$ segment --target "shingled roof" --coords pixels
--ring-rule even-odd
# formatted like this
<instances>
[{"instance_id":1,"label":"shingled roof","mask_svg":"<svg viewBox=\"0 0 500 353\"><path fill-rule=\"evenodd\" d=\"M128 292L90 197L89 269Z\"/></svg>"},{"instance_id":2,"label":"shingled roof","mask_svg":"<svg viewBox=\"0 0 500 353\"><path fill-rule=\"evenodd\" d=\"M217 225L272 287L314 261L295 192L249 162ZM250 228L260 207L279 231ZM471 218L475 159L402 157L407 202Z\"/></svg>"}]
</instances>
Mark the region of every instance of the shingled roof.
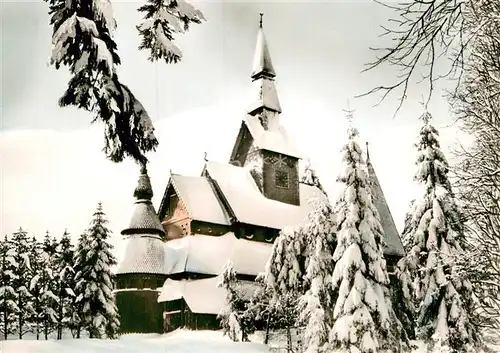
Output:
<instances>
[{"instance_id":1,"label":"shingled roof","mask_svg":"<svg viewBox=\"0 0 500 353\"><path fill-rule=\"evenodd\" d=\"M385 234L386 249L385 254L387 255L404 256L405 254L404 248L388 205L380 184L369 156L368 149L367 150L367 163L368 171L371 183L373 202L379 213L381 224Z\"/></svg>"},{"instance_id":2,"label":"shingled roof","mask_svg":"<svg viewBox=\"0 0 500 353\"><path fill-rule=\"evenodd\" d=\"M141 171L136 189L134 191L134 196L136 199L130 221L128 227L120 233L124 235L129 235L145 233L157 234L160 236L164 236L164 230L153 206L151 200L153 196L150 179L144 166Z\"/></svg>"},{"instance_id":3,"label":"shingled roof","mask_svg":"<svg viewBox=\"0 0 500 353\"><path fill-rule=\"evenodd\" d=\"M153 194L149 177L145 165L141 171L136 189L134 191L135 202L129 226L120 233L128 236L124 259L119 263L117 274L136 273L166 274L165 255L164 244L161 238L165 233L159 219L151 202Z\"/></svg>"}]
</instances>

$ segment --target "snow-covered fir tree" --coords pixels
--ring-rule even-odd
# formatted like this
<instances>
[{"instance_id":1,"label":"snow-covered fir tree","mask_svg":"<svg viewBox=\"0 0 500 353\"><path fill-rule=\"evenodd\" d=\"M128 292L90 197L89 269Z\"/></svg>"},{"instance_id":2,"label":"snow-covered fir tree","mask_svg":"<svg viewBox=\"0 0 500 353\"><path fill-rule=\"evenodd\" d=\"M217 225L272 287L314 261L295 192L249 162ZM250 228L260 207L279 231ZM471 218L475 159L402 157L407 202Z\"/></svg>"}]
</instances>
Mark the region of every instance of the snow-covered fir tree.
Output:
<instances>
[{"instance_id":1,"label":"snow-covered fir tree","mask_svg":"<svg viewBox=\"0 0 500 353\"><path fill-rule=\"evenodd\" d=\"M401 333L401 325L394 314L390 300L388 288L389 280L383 252L383 232L378 213L372 202L367 167L357 140L359 131L351 127L348 132L348 143L342 148L343 165L337 181L344 187L337 204L342 205L336 212L336 224L337 244L333 257L335 264L332 279L332 290L338 294L334 308L333 317L334 322L329 333L329 351L359 353L399 352L402 348Z\"/></svg>"},{"instance_id":2,"label":"snow-covered fir tree","mask_svg":"<svg viewBox=\"0 0 500 353\"><path fill-rule=\"evenodd\" d=\"M15 291L13 287L14 283L13 284L14 275L13 271L16 264L14 258L14 250L11 243L5 234L4 238L0 238L0 332L5 341L9 335L13 333L14 313L17 306L15 300Z\"/></svg>"},{"instance_id":3,"label":"snow-covered fir tree","mask_svg":"<svg viewBox=\"0 0 500 353\"><path fill-rule=\"evenodd\" d=\"M268 301L269 309L268 315L272 315L269 324L275 328L285 328L287 332L287 345L291 349L291 329L297 322L297 303L299 296L303 293L304 289L303 277L305 273L305 254L307 250L307 244L301 227L295 228L285 228L280 232L273 245L271 254L266 264L264 279L266 291L269 295Z\"/></svg>"},{"instance_id":4,"label":"snow-covered fir tree","mask_svg":"<svg viewBox=\"0 0 500 353\"><path fill-rule=\"evenodd\" d=\"M304 328L303 337L305 352L310 353L320 352L328 340L329 328L332 324L333 314L333 303L335 299L335 294L332 289L332 275L334 268L333 254L336 246L335 223L334 213L331 206L327 200L318 200L313 210L308 216L303 230L306 234L313 250L310 254L304 280L308 289L301 297L299 301L299 319Z\"/></svg>"},{"instance_id":5,"label":"snow-covered fir tree","mask_svg":"<svg viewBox=\"0 0 500 353\"><path fill-rule=\"evenodd\" d=\"M421 187L421 194L416 199L409 212L411 216L404 236L407 255L401 264L402 271L408 276L416 308L416 329L417 337L429 343L429 348L439 352L461 352L474 351L477 340L477 333L469 318L471 310L471 286L467 276L458 276L454 273L458 271L453 262L456 255L463 252L464 230L462 219L456 204L448 176L448 164L438 142L438 132L430 123L431 115L427 111L422 115L423 124L417 146L418 152L416 180Z\"/></svg>"},{"instance_id":6,"label":"snow-covered fir tree","mask_svg":"<svg viewBox=\"0 0 500 353\"><path fill-rule=\"evenodd\" d=\"M33 312L29 319L30 324L32 327L32 331L35 335L37 340L40 339L40 335L42 332L42 301L41 299L43 291L43 282L41 279L41 272L44 271L44 261L42 261L42 254L43 252L42 245L34 235L30 242L29 248L30 260L30 272L26 279L29 280L29 289L31 296L31 305L33 309Z\"/></svg>"},{"instance_id":7,"label":"snow-covered fir tree","mask_svg":"<svg viewBox=\"0 0 500 353\"><path fill-rule=\"evenodd\" d=\"M17 335L19 339L22 339L24 335L30 331L29 320L32 316L34 312L31 301L31 294L29 290L30 284L29 275L31 271L30 260L30 244L27 232L21 228L13 234L12 239L14 266L12 272L13 276L12 286L15 294L13 300L15 304L14 309L14 315L15 319L13 323L13 332Z\"/></svg>"},{"instance_id":8,"label":"snow-covered fir tree","mask_svg":"<svg viewBox=\"0 0 500 353\"><path fill-rule=\"evenodd\" d=\"M40 259L40 270L39 274L41 284L40 307L41 310L39 315L41 320L43 332L45 339L48 339L49 335L55 330L57 320L56 313L57 297L55 294L57 287L57 270L55 261L57 249L57 244L56 239L50 236L49 232L46 231L41 248Z\"/></svg>"},{"instance_id":9,"label":"snow-covered fir tree","mask_svg":"<svg viewBox=\"0 0 500 353\"><path fill-rule=\"evenodd\" d=\"M107 158L120 163L127 155L140 162L146 161L145 153L155 149L158 144L150 117L143 106L127 86L120 81L116 70L121 62L114 37L117 24L114 18L110 0L45 0L49 5L50 22L53 27L51 63L58 69L63 65L68 67L71 77L66 91L58 103L62 106L75 106L93 113L95 118L91 121L103 121L105 128L105 151ZM180 32L187 30L189 23L200 23L203 18L200 12L184 0L151 0L139 10L147 16L138 28L143 40L140 49L150 49L152 61L163 58L168 62L177 62L181 56L179 49L172 43L173 32Z\"/></svg>"},{"instance_id":10,"label":"snow-covered fir tree","mask_svg":"<svg viewBox=\"0 0 500 353\"><path fill-rule=\"evenodd\" d=\"M75 294L73 290L75 284L74 279L75 275L73 267L74 252L69 233L65 231L59 243L59 247L55 261L56 265L57 285L56 291L57 301L56 310L57 324L57 339L62 339L62 333L65 328L70 328L70 324L73 310L72 304L75 298Z\"/></svg>"},{"instance_id":11,"label":"snow-covered fir tree","mask_svg":"<svg viewBox=\"0 0 500 353\"><path fill-rule=\"evenodd\" d=\"M110 269L117 263L112 251L112 246L108 243L111 233L107 226L107 220L101 203L99 203L82 244L79 245L76 264L78 271L75 276L75 287L78 292L77 303L81 308L80 318L82 325L88 332L90 338L116 338L119 327L119 318L113 294L114 284L114 276Z\"/></svg>"},{"instance_id":12,"label":"snow-covered fir tree","mask_svg":"<svg viewBox=\"0 0 500 353\"><path fill-rule=\"evenodd\" d=\"M221 279L218 285L221 288L223 288L226 294L225 301L225 308L218 314L221 321L221 326L225 335L228 335L231 340L236 341L248 341L248 333L244 329L244 325L242 321L242 314L245 309L245 304L236 289L237 283L236 272L231 261L228 261L223 268L221 275Z\"/></svg>"},{"instance_id":13,"label":"snow-covered fir tree","mask_svg":"<svg viewBox=\"0 0 500 353\"><path fill-rule=\"evenodd\" d=\"M73 256L74 284L73 291L75 295L72 299L71 306L73 308L70 319L69 326L70 329L74 338L80 338L81 333L83 326L83 302L79 299L83 297L85 289L83 285L77 287L77 276L81 276L85 267L87 264L87 253L90 246L86 232L84 232L79 236Z\"/></svg>"}]
</instances>

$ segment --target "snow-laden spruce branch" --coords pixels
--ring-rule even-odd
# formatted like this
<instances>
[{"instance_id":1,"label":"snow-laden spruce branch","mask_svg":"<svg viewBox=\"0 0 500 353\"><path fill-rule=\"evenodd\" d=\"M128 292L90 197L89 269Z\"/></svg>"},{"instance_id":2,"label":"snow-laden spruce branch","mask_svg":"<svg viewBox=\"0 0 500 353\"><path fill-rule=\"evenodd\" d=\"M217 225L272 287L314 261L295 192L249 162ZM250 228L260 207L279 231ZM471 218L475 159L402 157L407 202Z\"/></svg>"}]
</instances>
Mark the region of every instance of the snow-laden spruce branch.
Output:
<instances>
[{"instance_id":1,"label":"snow-laden spruce branch","mask_svg":"<svg viewBox=\"0 0 500 353\"><path fill-rule=\"evenodd\" d=\"M427 103L430 100L437 80L444 78L460 77L463 71L463 66L467 47L473 35L474 29L465 29L466 21L463 14L468 10L468 5L476 0L407 0L394 4L390 2L381 4L395 12L393 16L389 21L389 25L382 26L381 38L389 37L394 45L387 47L373 47L372 50L380 54L375 61L368 63L365 71L372 70L387 64L399 70L393 82L375 87L361 96L377 93L383 94L378 105L392 93L397 94L399 102L395 115L399 111L407 97L411 82L415 79L420 83L425 82L428 87ZM438 63L443 60L448 60L447 69L443 72L437 69Z\"/></svg>"},{"instance_id":2,"label":"snow-laden spruce branch","mask_svg":"<svg viewBox=\"0 0 500 353\"><path fill-rule=\"evenodd\" d=\"M146 153L155 150L158 144L151 118L141 103L128 87L121 82L117 74L117 68L121 61L118 55L114 34L117 26L113 14L111 2L107 0L43 0L49 3L50 22L53 27L51 63L58 69L62 66L66 66L72 74L67 88L59 102L60 106L72 106L89 111L94 115L92 122L99 121L104 123L105 154L111 161L120 162L128 156L141 163L147 162ZM168 63L177 63L182 57L180 49L173 44L173 34L185 32L191 23L200 23L204 18L201 12L184 0L150 0L137 11L145 13L145 20L137 27L142 38L140 50L150 50L150 60L164 59Z\"/></svg>"}]
</instances>

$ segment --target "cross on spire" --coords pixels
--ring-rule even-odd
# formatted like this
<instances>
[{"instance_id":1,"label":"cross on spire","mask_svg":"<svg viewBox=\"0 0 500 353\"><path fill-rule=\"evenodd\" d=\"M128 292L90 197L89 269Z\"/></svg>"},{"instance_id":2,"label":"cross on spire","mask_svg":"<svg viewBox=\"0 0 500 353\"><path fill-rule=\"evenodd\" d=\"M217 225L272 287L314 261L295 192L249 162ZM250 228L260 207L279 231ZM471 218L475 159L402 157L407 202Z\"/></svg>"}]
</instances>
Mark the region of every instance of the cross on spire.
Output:
<instances>
[{"instance_id":1,"label":"cross on spire","mask_svg":"<svg viewBox=\"0 0 500 353\"><path fill-rule=\"evenodd\" d=\"M259 27L262 28L263 26L263 17L264 13L260 13L260 20Z\"/></svg>"}]
</instances>

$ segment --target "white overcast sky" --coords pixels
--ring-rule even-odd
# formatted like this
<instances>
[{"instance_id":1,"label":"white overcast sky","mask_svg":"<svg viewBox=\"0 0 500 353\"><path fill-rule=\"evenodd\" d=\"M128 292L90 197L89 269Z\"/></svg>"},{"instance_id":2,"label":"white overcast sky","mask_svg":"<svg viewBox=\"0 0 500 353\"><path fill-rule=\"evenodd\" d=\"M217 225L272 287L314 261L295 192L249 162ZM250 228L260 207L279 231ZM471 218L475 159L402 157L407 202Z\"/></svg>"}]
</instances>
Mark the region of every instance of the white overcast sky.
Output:
<instances>
[{"instance_id":1,"label":"white overcast sky","mask_svg":"<svg viewBox=\"0 0 500 353\"><path fill-rule=\"evenodd\" d=\"M194 2L207 18L207 22L196 26L176 40L184 54L183 62L175 65L148 62L146 53L138 52L139 39L135 27L141 18L136 10L143 2L112 1L118 25L116 39L123 64L119 70L120 79L130 87L149 112L155 124L160 145L156 153L151 153L149 169L155 193L154 204L158 206L169 176L169 171L197 175L201 172L204 150L212 160L227 161L249 98L251 68L260 11L264 13L264 26L277 76L277 87L283 110L281 121L303 154L309 157L327 189L334 188L340 148L345 139L346 119L343 112L349 98L362 139L371 141L370 153L397 226L401 230L405 212L413 194L414 148L419 126L421 88L413 87L407 103L396 119L392 118L396 102L390 100L375 108L376 98L351 99L377 84L389 82L398 73L390 68L361 74L362 66L376 56L368 47L385 44L378 39L379 25L384 24L392 13L371 1L275 1L271 2L211 1ZM34 235L42 235L47 230L59 237L66 227L75 238L85 229L98 201L103 201L114 235L115 244L121 248L119 231L127 224L133 202L132 194L138 175L138 169L131 161L116 165L104 158L101 124L90 126L91 115L71 108L59 108L56 102L66 87L68 76L65 68L58 71L47 64L51 53L51 30L48 24L47 4L41 1L0 1L1 27L1 118L0 167L1 177L0 234L11 233L21 226ZM455 129L446 127L453 123L446 101L438 91L430 106L436 126L440 129L445 152L454 139Z\"/></svg>"}]
</instances>

